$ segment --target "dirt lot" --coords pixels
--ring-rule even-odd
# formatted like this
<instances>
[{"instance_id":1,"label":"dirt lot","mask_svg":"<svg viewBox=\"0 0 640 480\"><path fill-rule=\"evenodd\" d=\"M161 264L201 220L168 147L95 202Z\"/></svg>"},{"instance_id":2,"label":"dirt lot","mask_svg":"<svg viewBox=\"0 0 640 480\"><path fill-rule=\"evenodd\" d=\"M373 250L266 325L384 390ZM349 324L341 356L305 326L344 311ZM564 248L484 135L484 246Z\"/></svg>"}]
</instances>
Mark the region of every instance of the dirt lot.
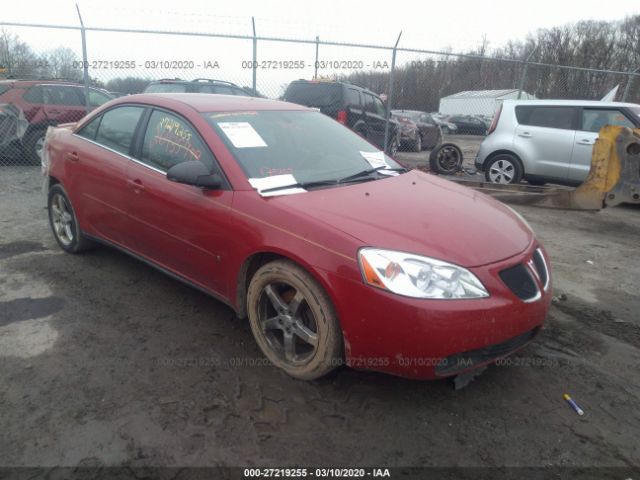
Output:
<instances>
[{"instance_id":1,"label":"dirt lot","mask_svg":"<svg viewBox=\"0 0 640 480\"><path fill-rule=\"evenodd\" d=\"M567 295L551 308L546 327L539 339L501 366L491 367L466 388L455 392L450 381L418 382L342 368L320 382L298 382L264 364L247 325L222 304L118 252L104 248L79 256L63 254L49 231L40 190L39 171L26 167L0 167L0 370L0 465L52 466L57 465L195 465L466 466L640 466L640 392L640 299L638 295L640 208L620 207L594 214L517 207L545 243L553 260L555 296ZM587 413L580 418L562 399L563 392L569 392Z\"/></svg>"}]
</instances>

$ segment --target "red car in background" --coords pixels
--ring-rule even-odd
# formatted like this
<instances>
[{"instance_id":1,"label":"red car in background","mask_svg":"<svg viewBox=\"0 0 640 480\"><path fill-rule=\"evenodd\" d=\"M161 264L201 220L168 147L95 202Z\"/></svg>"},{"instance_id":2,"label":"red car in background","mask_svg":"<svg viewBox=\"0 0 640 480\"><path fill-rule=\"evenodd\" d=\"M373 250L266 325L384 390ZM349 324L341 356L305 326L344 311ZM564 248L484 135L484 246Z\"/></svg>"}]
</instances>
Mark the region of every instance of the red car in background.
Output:
<instances>
[{"instance_id":1,"label":"red car in background","mask_svg":"<svg viewBox=\"0 0 640 480\"><path fill-rule=\"evenodd\" d=\"M93 87L88 87L88 103L85 98L85 86L71 82L39 80L2 80L0 84L0 147L4 150L14 149L14 153L23 149L29 160L39 164L45 135L47 128L62 123L77 122L90 110L105 103L114 97L107 92Z\"/></svg>"},{"instance_id":2,"label":"red car in background","mask_svg":"<svg viewBox=\"0 0 640 480\"><path fill-rule=\"evenodd\" d=\"M45 145L45 165L49 183L48 206L51 226L59 246L68 253L77 253L97 242L116 247L225 302L242 318L248 317L255 340L269 361L295 378L314 380L341 364L424 380L457 375L511 354L534 338L542 326L552 297L547 255L525 220L508 207L480 193L419 171L409 171L352 131L319 112L298 105L255 98L198 94L143 94L112 100L76 124L52 130Z\"/></svg>"}]
</instances>

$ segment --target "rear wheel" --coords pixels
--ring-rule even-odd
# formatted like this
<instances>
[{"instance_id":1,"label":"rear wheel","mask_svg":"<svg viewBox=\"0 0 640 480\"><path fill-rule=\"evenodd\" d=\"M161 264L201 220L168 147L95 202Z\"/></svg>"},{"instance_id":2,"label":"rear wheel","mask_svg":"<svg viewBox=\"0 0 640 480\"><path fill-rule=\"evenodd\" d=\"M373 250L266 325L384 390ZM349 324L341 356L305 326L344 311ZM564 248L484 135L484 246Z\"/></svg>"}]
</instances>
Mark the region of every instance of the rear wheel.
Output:
<instances>
[{"instance_id":1,"label":"rear wheel","mask_svg":"<svg viewBox=\"0 0 640 480\"><path fill-rule=\"evenodd\" d=\"M49 191L48 200L48 209L50 224L56 240L60 247L67 253L79 253L91 247L94 244L82 234L73 208L64 188L59 184L54 184Z\"/></svg>"},{"instance_id":2,"label":"rear wheel","mask_svg":"<svg viewBox=\"0 0 640 480\"><path fill-rule=\"evenodd\" d=\"M513 155L507 154L501 154L492 158L488 163L485 169L485 176L486 180L492 183L507 184L511 184L520 183L523 176L523 168L519 159Z\"/></svg>"},{"instance_id":3,"label":"rear wheel","mask_svg":"<svg viewBox=\"0 0 640 480\"><path fill-rule=\"evenodd\" d=\"M248 315L253 335L258 345L269 361L293 377L304 380L313 380L326 374L337 366L342 358L342 333L335 311L327 294L311 275L298 265L288 260L276 260L261 267L252 278L248 291L247 300Z\"/></svg>"},{"instance_id":4,"label":"rear wheel","mask_svg":"<svg viewBox=\"0 0 640 480\"><path fill-rule=\"evenodd\" d=\"M399 149L399 143L398 138L394 136L390 141L387 149L388 151L387 152L391 157L395 157Z\"/></svg>"}]
</instances>

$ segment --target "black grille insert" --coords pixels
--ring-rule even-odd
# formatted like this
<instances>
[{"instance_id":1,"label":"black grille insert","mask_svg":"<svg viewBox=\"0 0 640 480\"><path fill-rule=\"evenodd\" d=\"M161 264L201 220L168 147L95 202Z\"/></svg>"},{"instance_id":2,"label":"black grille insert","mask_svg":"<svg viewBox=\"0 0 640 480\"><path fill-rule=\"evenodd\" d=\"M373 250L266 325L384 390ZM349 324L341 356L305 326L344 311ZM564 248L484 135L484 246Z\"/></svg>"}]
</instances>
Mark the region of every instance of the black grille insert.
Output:
<instances>
[{"instance_id":1,"label":"black grille insert","mask_svg":"<svg viewBox=\"0 0 640 480\"><path fill-rule=\"evenodd\" d=\"M475 366L507 355L520 347L535 337L540 327L534 329L512 338L504 342L488 346L480 349L472 350L452 355L441 360L436 367L435 371L436 375L443 376L450 375L462 370L474 367Z\"/></svg>"},{"instance_id":2,"label":"black grille insert","mask_svg":"<svg viewBox=\"0 0 640 480\"><path fill-rule=\"evenodd\" d=\"M499 275L502 280L511 290L517 297L523 300L530 300L536 297L539 293L535 282L530 273L524 265L519 264L499 272Z\"/></svg>"}]
</instances>

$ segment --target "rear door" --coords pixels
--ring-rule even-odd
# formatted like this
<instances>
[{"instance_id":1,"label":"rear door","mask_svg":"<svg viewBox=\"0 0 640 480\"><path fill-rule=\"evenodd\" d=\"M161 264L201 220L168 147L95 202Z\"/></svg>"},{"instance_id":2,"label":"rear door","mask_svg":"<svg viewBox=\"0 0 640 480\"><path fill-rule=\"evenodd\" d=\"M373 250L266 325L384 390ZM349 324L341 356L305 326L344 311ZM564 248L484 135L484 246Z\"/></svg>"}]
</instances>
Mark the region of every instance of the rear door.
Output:
<instances>
[{"instance_id":1,"label":"rear door","mask_svg":"<svg viewBox=\"0 0 640 480\"><path fill-rule=\"evenodd\" d=\"M364 114L363 101L361 93L358 89L346 86L346 92L345 99L347 115L347 126L348 126L361 134L362 133L359 129L361 124L364 120Z\"/></svg>"},{"instance_id":2,"label":"rear door","mask_svg":"<svg viewBox=\"0 0 640 480\"><path fill-rule=\"evenodd\" d=\"M590 170L593 147L598 137L600 129L606 125L617 125L630 128L634 128L634 124L620 109L611 108L585 107L581 109L578 131L575 132L575 144L573 149L571 162L568 175L570 179L581 182L585 180Z\"/></svg>"},{"instance_id":3,"label":"rear door","mask_svg":"<svg viewBox=\"0 0 640 480\"><path fill-rule=\"evenodd\" d=\"M86 224L81 226L89 233L97 234L114 243L131 248L130 226L126 213L126 170L130 160L129 154L136 129L145 107L125 105L112 108L95 118L72 136L72 144L64 159L74 166L68 171L74 174L67 188L72 190L76 198L72 198L73 203L81 206L80 216Z\"/></svg>"},{"instance_id":4,"label":"rear door","mask_svg":"<svg viewBox=\"0 0 640 480\"><path fill-rule=\"evenodd\" d=\"M44 101L44 110L48 120L52 124L76 122L86 115L86 108L84 103L84 99L79 88L73 86L57 85L43 85Z\"/></svg>"},{"instance_id":5,"label":"rear door","mask_svg":"<svg viewBox=\"0 0 640 480\"><path fill-rule=\"evenodd\" d=\"M201 161L212 171L221 171L208 147L194 127L184 118L173 112L155 109L151 114L137 150L135 161L130 162L127 174L127 209L132 221L132 234L135 240L135 250L148 259L202 287L227 297L229 288L223 281L226 277L222 272L232 239L227 238L227 225L233 192L227 187L214 191L168 181L165 174L172 166L185 161Z\"/></svg>"},{"instance_id":6,"label":"rear door","mask_svg":"<svg viewBox=\"0 0 640 480\"><path fill-rule=\"evenodd\" d=\"M571 162L574 143L575 131L579 109L576 107L568 106L520 105L515 107L515 111L518 122L514 134L513 146L516 152L524 162L525 174L530 174L561 179L567 179Z\"/></svg>"}]
</instances>

